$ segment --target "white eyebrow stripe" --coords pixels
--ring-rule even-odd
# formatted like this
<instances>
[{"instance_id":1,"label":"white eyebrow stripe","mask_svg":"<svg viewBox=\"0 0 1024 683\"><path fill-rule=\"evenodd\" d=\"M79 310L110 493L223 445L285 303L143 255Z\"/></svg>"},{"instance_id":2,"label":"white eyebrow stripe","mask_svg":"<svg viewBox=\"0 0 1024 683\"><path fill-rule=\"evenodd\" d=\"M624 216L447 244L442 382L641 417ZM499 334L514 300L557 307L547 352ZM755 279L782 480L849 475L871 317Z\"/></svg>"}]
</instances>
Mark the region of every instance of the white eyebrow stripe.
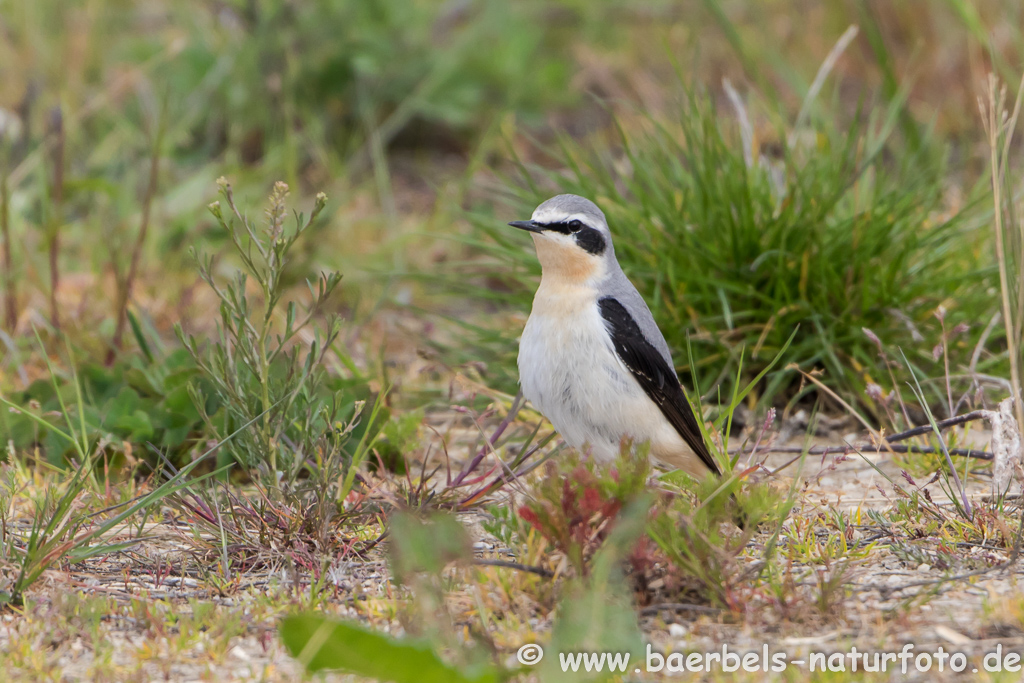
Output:
<instances>
[{"instance_id":1,"label":"white eyebrow stripe","mask_svg":"<svg viewBox=\"0 0 1024 683\"><path fill-rule=\"evenodd\" d=\"M568 214L546 210L544 211L536 210L530 219L541 224L558 223L566 223L574 220L578 220L587 226L596 228L586 214L578 213Z\"/></svg>"}]
</instances>

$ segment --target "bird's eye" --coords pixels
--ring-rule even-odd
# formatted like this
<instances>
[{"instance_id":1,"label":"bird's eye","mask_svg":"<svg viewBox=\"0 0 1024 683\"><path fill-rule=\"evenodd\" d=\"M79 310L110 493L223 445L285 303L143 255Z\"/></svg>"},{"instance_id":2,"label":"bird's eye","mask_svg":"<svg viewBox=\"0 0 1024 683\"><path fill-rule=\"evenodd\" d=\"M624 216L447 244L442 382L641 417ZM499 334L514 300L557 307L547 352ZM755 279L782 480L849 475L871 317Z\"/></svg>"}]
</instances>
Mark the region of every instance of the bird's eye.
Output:
<instances>
[{"instance_id":1,"label":"bird's eye","mask_svg":"<svg viewBox=\"0 0 1024 683\"><path fill-rule=\"evenodd\" d=\"M582 229L583 225L581 221L577 220L573 220L569 222L569 226L573 231L577 231Z\"/></svg>"}]
</instances>

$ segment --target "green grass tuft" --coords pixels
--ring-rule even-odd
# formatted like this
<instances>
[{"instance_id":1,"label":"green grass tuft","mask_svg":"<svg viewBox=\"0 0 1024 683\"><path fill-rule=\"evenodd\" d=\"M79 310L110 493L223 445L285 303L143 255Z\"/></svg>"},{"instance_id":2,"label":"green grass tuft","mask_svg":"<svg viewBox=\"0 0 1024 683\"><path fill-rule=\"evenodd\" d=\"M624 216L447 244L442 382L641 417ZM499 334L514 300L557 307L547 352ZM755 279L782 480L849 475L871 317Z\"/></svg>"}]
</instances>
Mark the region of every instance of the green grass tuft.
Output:
<instances>
[{"instance_id":1,"label":"green grass tuft","mask_svg":"<svg viewBox=\"0 0 1024 683\"><path fill-rule=\"evenodd\" d=\"M596 153L567 140L557 154L568 172L551 173L523 163L508 218L526 217L537 203L559 192L579 194L595 200L607 214L622 268L646 298L679 364L689 336L704 395L718 387L726 396L745 348L744 372L756 374L775 356L798 325L799 329L780 366L768 376L766 396L794 389L795 378L781 370L790 362L826 371L824 382L847 393L862 388L868 376L883 373L873 345L861 328L870 328L889 344L904 347L914 363L932 370L931 347L917 335L939 334L931 315L941 303L951 309L952 324L985 322L996 304L987 290L995 281L990 263L979 255L987 240L970 219L972 205L951 207L944 192L943 165L935 146L909 151L889 134L903 111L897 101L843 128L822 124L815 130L779 131L779 138L791 143L755 148L748 166L737 127L705 94L688 92L674 120L665 124L649 119L647 132L621 130L618 149ZM526 313L540 271L530 242L492 216L474 216L474 222L491 240L483 249L500 259L513 291L500 296ZM964 360L974 345L968 343L954 349L955 361ZM481 335L485 348L493 340Z\"/></svg>"}]
</instances>

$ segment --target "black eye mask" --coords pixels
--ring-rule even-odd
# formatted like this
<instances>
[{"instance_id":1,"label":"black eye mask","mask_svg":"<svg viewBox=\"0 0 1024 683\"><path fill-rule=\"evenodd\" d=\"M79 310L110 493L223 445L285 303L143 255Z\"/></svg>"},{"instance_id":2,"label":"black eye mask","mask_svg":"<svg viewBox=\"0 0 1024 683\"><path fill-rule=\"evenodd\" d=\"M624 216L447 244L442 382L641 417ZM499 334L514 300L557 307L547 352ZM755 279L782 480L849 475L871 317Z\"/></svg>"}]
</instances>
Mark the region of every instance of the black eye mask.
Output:
<instances>
[{"instance_id":1,"label":"black eye mask","mask_svg":"<svg viewBox=\"0 0 1024 683\"><path fill-rule=\"evenodd\" d=\"M599 230L587 226L577 219L572 221L544 224L543 230L550 231L573 236L578 246L582 248L589 253L596 255L603 253L607 245L604 237Z\"/></svg>"},{"instance_id":2,"label":"black eye mask","mask_svg":"<svg viewBox=\"0 0 1024 683\"><path fill-rule=\"evenodd\" d=\"M590 254L599 255L606 249L606 241L600 231L590 227L583 227L574 233L574 238L577 244Z\"/></svg>"},{"instance_id":3,"label":"black eye mask","mask_svg":"<svg viewBox=\"0 0 1024 683\"><path fill-rule=\"evenodd\" d=\"M540 224L544 231L548 231L557 232L561 234L572 234L584 229L584 224L578 220L573 220L571 221L559 222Z\"/></svg>"}]
</instances>

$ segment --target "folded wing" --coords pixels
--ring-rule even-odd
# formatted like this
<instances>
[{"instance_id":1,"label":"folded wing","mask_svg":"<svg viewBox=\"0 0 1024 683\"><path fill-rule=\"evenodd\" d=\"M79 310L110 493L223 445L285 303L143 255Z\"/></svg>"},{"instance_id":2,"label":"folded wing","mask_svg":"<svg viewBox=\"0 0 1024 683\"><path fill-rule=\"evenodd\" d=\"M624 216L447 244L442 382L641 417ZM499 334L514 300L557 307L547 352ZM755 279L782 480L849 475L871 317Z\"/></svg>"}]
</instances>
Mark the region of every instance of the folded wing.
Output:
<instances>
[{"instance_id":1,"label":"folded wing","mask_svg":"<svg viewBox=\"0 0 1024 683\"><path fill-rule=\"evenodd\" d=\"M684 440L705 465L713 472L720 473L718 466L704 443L699 426L677 376L665 359L643 334L640 328L624 306L614 298L608 297L599 300L599 309L609 331L616 353L638 382L645 392L654 402Z\"/></svg>"}]
</instances>

